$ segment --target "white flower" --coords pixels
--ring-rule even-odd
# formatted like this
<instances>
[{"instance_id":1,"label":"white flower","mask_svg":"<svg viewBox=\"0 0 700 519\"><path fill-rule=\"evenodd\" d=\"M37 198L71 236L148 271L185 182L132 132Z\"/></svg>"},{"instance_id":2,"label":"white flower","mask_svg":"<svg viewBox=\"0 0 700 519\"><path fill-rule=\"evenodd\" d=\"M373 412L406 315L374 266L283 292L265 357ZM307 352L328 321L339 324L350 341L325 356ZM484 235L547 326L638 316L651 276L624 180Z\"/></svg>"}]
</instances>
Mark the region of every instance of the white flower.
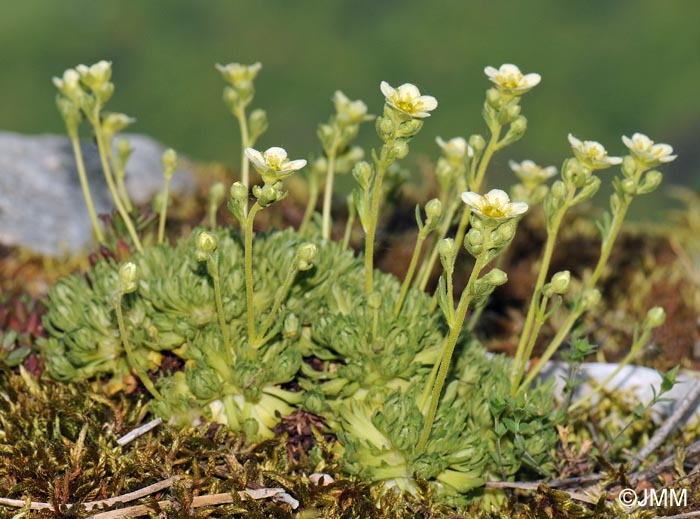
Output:
<instances>
[{"instance_id":1,"label":"white flower","mask_svg":"<svg viewBox=\"0 0 700 519\"><path fill-rule=\"evenodd\" d=\"M483 218L494 220L504 220L517 217L525 213L528 209L528 204L523 202L510 202L510 199L506 192L498 189L493 189L484 195L480 195L471 191L462 193L461 198L474 212Z\"/></svg>"},{"instance_id":2,"label":"white flower","mask_svg":"<svg viewBox=\"0 0 700 519\"><path fill-rule=\"evenodd\" d=\"M237 89L242 90L246 90L250 89L253 81L256 77L262 67L261 63L257 62L251 65L243 65L239 63L231 63L224 66L216 63L216 68L220 71L223 77L228 81Z\"/></svg>"},{"instance_id":3,"label":"white flower","mask_svg":"<svg viewBox=\"0 0 700 519\"><path fill-rule=\"evenodd\" d=\"M441 137L437 137L436 142L440 147L447 158L459 160L464 160L467 156L471 158L474 156L474 150L463 137L455 137L446 142Z\"/></svg>"},{"instance_id":4,"label":"white flower","mask_svg":"<svg viewBox=\"0 0 700 519\"><path fill-rule=\"evenodd\" d=\"M363 101L359 100L351 101L342 91L336 91L333 99L337 115L338 121L343 124L358 124L372 119L372 117L367 114L368 107Z\"/></svg>"},{"instance_id":5,"label":"white flower","mask_svg":"<svg viewBox=\"0 0 700 519\"><path fill-rule=\"evenodd\" d=\"M622 139L623 143L630 149L631 153L647 164L652 165L657 165L661 163L667 163L672 161L678 156L672 155L673 149L669 144L656 144L644 134L638 133L634 133L631 139L623 135Z\"/></svg>"},{"instance_id":6,"label":"white flower","mask_svg":"<svg viewBox=\"0 0 700 519\"><path fill-rule=\"evenodd\" d=\"M402 84L396 89L390 86L386 81L382 81L380 87L388 105L405 114L415 118L425 118L430 116L429 112L437 108L438 102L433 96L421 95L419 90L415 85L408 83Z\"/></svg>"},{"instance_id":7,"label":"white flower","mask_svg":"<svg viewBox=\"0 0 700 519\"><path fill-rule=\"evenodd\" d=\"M524 76L518 67L512 64L504 64L498 69L488 66L483 70L489 78L500 90L515 95L520 95L527 92L540 83L541 79L540 75L536 73L531 73Z\"/></svg>"},{"instance_id":8,"label":"white flower","mask_svg":"<svg viewBox=\"0 0 700 519\"><path fill-rule=\"evenodd\" d=\"M307 161L302 159L291 161L287 159L287 151L280 147L271 147L262 153L252 148L246 148L244 152L255 168L262 177L266 184L272 184L289 176L295 172L301 169L306 165Z\"/></svg>"},{"instance_id":9,"label":"white flower","mask_svg":"<svg viewBox=\"0 0 700 519\"><path fill-rule=\"evenodd\" d=\"M546 181L557 174L557 168L553 166L546 167L542 167L530 160L525 160L520 163L511 160L509 163L510 168L523 183L528 186L532 186L537 185Z\"/></svg>"},{"instance_id":10,"label":"white flower","mask_svg":"<svg viewBox=\"0 0 700 519\"><path fill-rule=\"evenodd\" d=\"M595 141L581 141L569 133L568 138L575 156L583 165L593 169L603 169L613 165L620 164L623 158L608 156L607 152L601 144Z\"/></svg>"}]
</instances>

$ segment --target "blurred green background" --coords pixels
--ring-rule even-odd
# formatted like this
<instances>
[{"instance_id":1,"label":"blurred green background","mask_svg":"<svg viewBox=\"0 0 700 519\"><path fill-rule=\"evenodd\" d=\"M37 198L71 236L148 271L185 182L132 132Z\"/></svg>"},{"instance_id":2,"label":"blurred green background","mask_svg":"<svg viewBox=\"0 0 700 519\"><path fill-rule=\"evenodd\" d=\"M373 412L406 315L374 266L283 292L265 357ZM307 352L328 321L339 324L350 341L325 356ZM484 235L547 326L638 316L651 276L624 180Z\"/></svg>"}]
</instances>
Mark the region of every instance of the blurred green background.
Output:
<instances>
[{"instance_id":1,"label":"blurred green background","mask_svg":"<svg viewBox=\"0 0 700 519\"><path fill-rule=\"evenodd\" d=\"M179 0L34 0L30 2L5 2L0 22L0 128L26 133L63 132L62 122L56 112L51 77L76 64L111 59L117 91L108 108L137 117L136 131L147 133L197 159L239 164L238 129L221 101L223 82L213 64L263 62L253 106L268 109L271 127L258 146L282 145L295 158L317 151L316 125L331 113L333 91L341 88L348 96L365 100L374 114L381 112L380 80L395 84L413 82L441 103L411 149L435 157L434 136L450 137L486 131L479 112L488 83L483 67L512 61L525 72L539 72L544 80L522 103L530 124L525 139L494 159L490 185L507 178L507 159L531 158L541 163L558 165L569 152L566 134L601 141L613 155L624 151L619 136L641 130L655 140L672 144L681 158L664 169L668 182L700 188L700 152L697 143L700 126L700 39L697 28L700 3L694 0L590 0L575 2L544 0L526 2L422 0L209 0L205 1ZM360 142L368 147L377 141L370 124L365 126ZM644 200L636 203L638 213L644 213Z\"/></svg>"}]
</instances>

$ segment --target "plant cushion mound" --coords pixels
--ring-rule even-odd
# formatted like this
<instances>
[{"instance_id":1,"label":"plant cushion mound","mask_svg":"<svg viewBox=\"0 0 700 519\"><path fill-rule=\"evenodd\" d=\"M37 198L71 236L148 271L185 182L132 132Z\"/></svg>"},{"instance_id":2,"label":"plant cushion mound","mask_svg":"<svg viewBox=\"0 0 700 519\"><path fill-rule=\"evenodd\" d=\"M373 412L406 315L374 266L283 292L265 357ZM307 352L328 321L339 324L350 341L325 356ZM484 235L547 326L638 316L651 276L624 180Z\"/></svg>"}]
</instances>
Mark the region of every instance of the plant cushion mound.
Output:
<instances>
[{"instance_id":1,"label":"plant cushion mound","mask_svg":"<svg viewBox=\"0 0 700 519\"><path fill-rule=\"evenodd\" d=\"M163 398L150 403L152 412L182 426L206 419L224 423L253 441L272 437L278 419L301 407L320 415L339 438L338 451L348 472L404 490L417 490L418 480L430 481L445 499L461 501L474 496L488 479L514 476L524 465L547 466L549 453L556 440L549 388L539 388L517 401L509 400L509 359L487 356L479 342L463 333L459 343L459 359L451 373L426 448L415 449L424 426L424 391L447 332L439 311L430 311L430 296L411 289L397 317L394 310L402 286L394 276L376 272L373 294L364 294L364 262L335 242L311 236L319 251L314 268L298 273L266 339L252 352L248 346L243 243L235 231L218 229L215 256L221 284L223 314L231 339L231 365L217 317L213 280L195 256L197 230L176 244L153 247L131 257L141 275L136 292L123 296L123 310L129 342L140 368L150 373ZM112 393L131 388L135 382L120 335L113 303L119 284L117 262L104 260L83 275L73 275L58 282L51 291L44 323L51 337L42 340L49 375L63 381L97 379ZM293 230L257 234L253 248L254 302L256 322L264 322L294 262L296 251L306 240ZM178 360L163 364L165 357Z\"/></svg>"}]
</instances>

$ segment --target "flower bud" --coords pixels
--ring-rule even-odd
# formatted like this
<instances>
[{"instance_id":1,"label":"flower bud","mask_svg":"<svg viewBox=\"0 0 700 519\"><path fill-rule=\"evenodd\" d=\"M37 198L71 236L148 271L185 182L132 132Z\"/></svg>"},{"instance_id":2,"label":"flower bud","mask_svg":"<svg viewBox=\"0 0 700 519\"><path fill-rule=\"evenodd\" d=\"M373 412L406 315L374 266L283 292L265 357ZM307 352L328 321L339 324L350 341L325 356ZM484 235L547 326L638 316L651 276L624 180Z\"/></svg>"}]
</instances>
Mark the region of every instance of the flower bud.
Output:
<instances>
[{"instance_id":1,"label":"flower bud","mask_svg":"<svg viewBox=\"0 0 700 519\"><path fill-rule=\"evenodd\" d=\"M369 189L372 173L372 168L368 162L364 161L359 161L354 167L352 171L353 176L358 183L365 192Z\"/></svg>"},{"instance_id":2,"label":"flower bud","mask_svg":"<svg viewBox=\"0 0 700 519\"><path fill-rule=\"evenodd\" d=\"M224 184L220 182L216 182L210 186L209 191L209 201L212 206L218 207L225 195L225 188Z\"/></svg>"},{"instance_id":3,"label":"flower bud","mask_svg":"<svg viewBox=\"0 0 700 519\"><path fill-rule=\"evenodd\" d=\"M382 299L381 294L375 291L370 294L367 298L367 304L369 308L373 310L377 310L381 307Z\"/></svg>"},{"instance_id":4,"label":"flower bud","mask_svg":"<svg viewBox=\"0 0 700 519\"><path fill-rule=\"evenodd\" d=\"M58 109L65 123L69 136L76 137L78 127L82 119L82 115L79 107L75 102L64 96L58 94L56 101Z\"/></svg>"},{"instance_id":5,"label":"flower bud","mask_svg":"<svg viewBox=\"0 0 700 519\"><path fill-rule=\"evenodd\" d=\"M218 245L216 237L212 234L206 231L202 231L197 237L196 246L196 251L195 256L198 261L206 261L210 257L211 253L215 251Z\"/></svg>"},{"instance_id":6,"label":"flower bud","mask_svg":"<svg viewBox=\"0 0 700 519\"><path fill-rule=\"evenodd\" d=\"M409 151L409 147L407 143L403 140L395 141L393 146L391 152L395 158L399 160L405 158Z\"/></svg>"},{"instance_id":7,"label":"flower bud","mask_svg":"<svg viewBox=\"0 0 700 519\"><path fill-rule=\"evenodd\" d=\"M295 337L298 333L300 329L300 324L299 320L295 314L291 313L286 316L284 321L283 328L283 338L287 339Z\"/></svg>"},{"instance_id":8,"label":"flower bud","mask_svg":"<svg viewBox=\"0 0 700 519\"><path fill-rule=\"evenodd\" d=\"M249 124L251 140L253 142L264 133L268 128L268 121L266 111L262 109L255 109L250 113L249 118Z\"/></svg>"},{"instance_id":9,"label":"flower bud","mask_svg":"<svg viewBox=\"0 0 700 519\"><path fill-rule=\"evenodd\" d=\"M438 250L443 268L443 270L449 274L453 273L455 260L458 251L457 246L454 240L450 238L440 240L438 247Z\"/></svg>"},{"instance_id":10,"label":"flower bud","mask_svg":"<svg viewBox=\"0 0 700 519\"><path fill-rule=\"evenodd\" d=\"M469 143L470 145L477 153L482 151L486 145L485 139L481 135L475 134L469 137Z\"/></svg>"},{"instance_id":11,"label":"flower bud","mask_svg":"<svg viewBox=\"0 0 700 519\"><path fill-rule=\"evenodd\" d=\"M502 95L496 88L489 88L486 93L486 100L489 106L496 110L500 110L503 104L503 100Z\"/></svg>"},{"instance_id":12,"label":"flower bud","mask_svg":"<svg viewBox=\"0 0 700 519\"><path fill-rule=\"evenodd\" d=\"M166 179L171 179L177 166L178 160L177 154L174 149L170 148L163 153L161 158L161 162L163 167L163 173Z\"/></svg>"},{"instance_id":13,"label":"flower bud","mask_svg":"<svg viewBox=\"0 0 700 519\"><path fill-rule=\"evenodd\" d=\"M553 293L562 295L567 293L569 289L570 285L571 278L570 271L566 270L564 271L558 272L553 275L550 282Z\"/></svg>"},{"instance_id":14,"label":"flower bud","mask_svg":"<svg viewBox=\"0 0 700 519\"><path fill-rule=\"evenodd\" d=\"M437 223L437 221L441 218L443 210L442 204L440 200L436 198L432 199L426 204L425 209L427 220L428 226L433 222Z\"/></svg>"},{"instance_id":15,"label":"flower bud","mask_svg":"<svg viewBox=\"0 0 700 519\"><path fill-rule=\"evenodd\" d=\"M598 289L592 288L594 289L586 289L581 296L581 303L584 310L589 310L596 306L600 302L601 298L601 294Z\"/></svg>"},{"instance_id":16,"label":"flower bud","mask_svg":"<svg viewBox=\"0 0 700 519\"><path fill-rule=\"evenodd\" d=\"M400 123L397 134L396 136L400 138L410 138L416 135L423 125L423 120L413 118L409 120Z\"/></svg>"},{"instance_id":17,"label":"flower bud","mask_svg":"<svg viewBox=\"0 0 700 519\"><path fill-rule=\"evenodd\" d=\"M637 182L632 178L624 178L620 183L621 188L623 192L627 195L634 196L637 192Z\"/></svg>"},{"instance_id":18,"label":"flower bud","mask_svg":"<svg viewBox=\"0 0 700 519\"><path fill-rule=\"evenodd\" d=\"M644 323L644 327L649 330L656 328L664 324L666 316L665 312L663 308L659 306L655 306L648 311Z\"/></svg>"},{"instance_id":19,"label":"flower bud","mask_svg":"<svg viewBox=\"0 0 700 519\"><path fill-rule=\"evenodd\" d=\"M313 244L309 243L305 243L299 247L297 255L297 269L301 271L305 271L313 268L313 263L316 258L318 250L317 246Z\"/></svg>"},{"instance_id":20,"label":"flower bud","mask_svg":"<svg viewBox=\"0 0 700 519\"><path fill-rule=\"evenodd\" d=\"M258 199L258 203L263 207L267 207L275 202L279 199L281 199L279 191L274 185L266 183L261 189L260 186L254 186L253 191L254 196Z\"/></svg>"},{"instance_id":21,"label":"flower bud","mask_svg":"<svg viewBox=\"0 0 700 519\"><path fill-rule=\"evenodd\" d=\"M230 197L240 203L244 203L248 198L248 190L242 182L238 181L233 183L230 189Z\"/></svg>"},{"instance_id":22,"label":"flower bud","mask_svg":"<svg viewBox=\"0 0 700 519\"><path fill-rule=\"evenodd\" d=\"M137 281L138 271L136 265L132 262L128 262L121 265L119 271L120 293L123 294L127 294L133 292L137 289Z\"/></svg>"},{"instance_id":23,"label":"flower bud","mask_svg":"<svg viewBox=\"0 0 700 519\"><path fill-rule=\"evenodd\" d=\"M634 158L628 155L624 157L621 168L624 175L628 177L632 177L636 172L637 164Z\"/></svg>"},{"instance_id":24,"label":"flower bud","mask_svg":"<svg viewBox=\"0 0 700 519\"><path fill-rule=\"evenodd\" d=\"M132 149L128 140L129 139L122 138L117 141L116 145L117 153L122 164L125 164L130 156L133 152L133 147Z\"/></svg>"},{"instance_id":25,"label":"flower bud","mask_svg":"<svg viewBox=\"0 0 700 519\"><path fill-rule=\"evenodd\" d=\"M110 137L116 133L121 131L136 121L137 120L122 113L116 113L108 112L103 115L102 127L104 132Z\"/></svg>"},{"instance_id":26,"label":"flower bud","mask_svg":"<svg viewBox=\"0 0 700 519\"><path fill-rule=\"evenodd\" d=\"M237 105L240 98L240 96L236 90L230 86L226 86L223 91L223 99L224 103L228 106L231 111L235 111L237 109Z\"/></svg>"},{"instance_id":27,"label":"flower bud","mask_svg":"<svg viewBox=\"0 0 700 519\"><path fill-rule=\"evenodd\" d=\"M505 138L509 142L514 142L518 140L523 136L526 131L527 127L527 120L525 116L520 115L511 123Z\"/></svg>"},{"instance_id":28,"label":"flower bud","mask_svg":"<svg viewBox=\"0 0 700 519\"><path fill-rule=\"evenodd\" d=\"M552 197L553 197L559 201L563 201L566 197L567 193L567 188L563 181L558 180L553 183L550 192Z\"/></svg>"},{"instance_id":29,"label":"flower bud","mask_svg":"<svg viewBox=\"0 0 700 519\"><path fill-rule=\"evenodd\" d=\"M499 225L491 235L491 241L493 246L500 248L511 242L516 232L517 220L511 219Z\"/></svg>"},{"instance_id":30,"label":"flower bud","mask_svg":"<svg viewBox=\"0 0 700 519\"><path fill-rule=\"evenodd\" d=\"M385 141L392 137L394 130L394 123L390 118L386 117L378 117L376 121L376 130L379 137L384 141Z\"/></svg>"},{"instance_id":31,"label":"flower bud","mask_svg":"<svg viewBox=\"0 0 700 519\"><path fill-rule=\"evenodd\" d=\"M500 286L506 283L508 280L507 274L503 271L497 268L494 268L481 278L481 281L491 286Z\"/></svg>"},{"instance_id":32,"label":"flower bud","mask_svg":"<svg viewBox=\"0 0 700 519\"><path fill-rule=\"evenodd\" d=\"M656 170L653 170L646 173L642 182L637 191L638 194L647 194L653 192L661 183L663 179L662 173Z\"/></svg>"}]
</instances>

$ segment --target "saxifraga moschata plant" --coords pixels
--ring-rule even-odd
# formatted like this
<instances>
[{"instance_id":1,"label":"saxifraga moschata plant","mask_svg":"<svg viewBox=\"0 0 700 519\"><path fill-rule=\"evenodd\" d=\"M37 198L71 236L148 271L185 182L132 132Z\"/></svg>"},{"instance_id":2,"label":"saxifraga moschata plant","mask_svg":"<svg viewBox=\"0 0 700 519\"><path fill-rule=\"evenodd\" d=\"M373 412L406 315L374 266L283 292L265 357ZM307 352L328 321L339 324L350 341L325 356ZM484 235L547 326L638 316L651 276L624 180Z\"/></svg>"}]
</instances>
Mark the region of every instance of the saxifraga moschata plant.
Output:
<instances>
[{"instance_id":1,"label":"saxifraga moschata plant","mask_svg":"<svg viewBox=\"0 0 700 519\"><path fill-rule=\"evenodd\" d=\"M600 143L569 137L573 153L550 188L546 183L558 170L528 161L510 163L520 181L509 194L496 188L484 193L485 175L493 155L524 136L528 122L521 112L521 99L541 81L538 74L522 74L514 64L484 69L493 86L486 93L483 114L489 134L436 140L443 154L435 164L440 196L415 210L419 235L404 282L373 269L375 240L391 168L409 154L409 147L438 103L409 83L397 87L381 82L385 105L374 123L381 145L363 162L363 151L349 145L368 116L366 104L335 92L335 114L318 129L324 155L313 163L310 198L302 230L253 233L255 215L285 197L284 180L306 166L306 160L290 160L280 146L261 151L252 148L268 126L264 110L248 113L260 65L231 64L218 67L227 83L223 99L241 125L243 178L230 186L228 207L240 224L239 230L213 227L220 193L209 207L211 230L198 229L174 245L165 242L160 231L157 245L145 248L127 224L135 250L127 264L101 260L86 275L66 277L51 289L45 325L51 336L42 342L49 374L62 381L99 379L111 394L141 382L153 397L150 411L182 426L206 419L222 423L253 441L271 437L280 417L300 408L320 415L338 438L337 450L348 473L406 491L416 491L418 480L427 480L447 503L463 503L474 498L498 499L499 493L484 490L485 481L524 477L526 471L546 477L554 465L551 453L557 441L556 426L565 416L555 405L550 385L537 383L536 374L570 335L575 323L601 299L596 287L632 199L655 190L662 178L655 166L673 160L671 146L656 144L640 133L622 140L631 152L624 158L610 157ZM548 234L535 289L515 359L488 355L471 331L491 291L508 281L497 260L510 243L523 214L542 202ZM621 163L623 175L614 178L610 212L600 224L603 239L599 263L575 287L568 270L551 274L548 267L565 212L596 194L601 181L596 172ZM82 116L89 120L96 133L107 176L125 165L110 158L109 141L128 121L100 111L112 92L110 63L101 62L91 67L78 66L54 81L59 89L58 104L73 140ZM350 200L366 236L364 256L346 250L348 232L342 244L330 239L333 174L351 170L358 184ZM538 363L525 371L541 327L556 309L566 309L568 317ZM461 294L454 291L455 260L465 250L474 260ZM663 322L663 311L655 307L643 324L638 343L648 341L648 331ZM435 295L423 291L438 259L443 269ZM114 182L115 204L128 223L127 197ZM181 359L182 369L160 370L165 354ZM176 158L164 157L168 182ZM321 219L312 217L324 187ZM255 184L248 171L250 163L262 180ZM85 183L87 210L93 212ZM78 173L83 162L76 147ZM102 230L93 218L97 240Z\"/></svg>"}]
</instances>

